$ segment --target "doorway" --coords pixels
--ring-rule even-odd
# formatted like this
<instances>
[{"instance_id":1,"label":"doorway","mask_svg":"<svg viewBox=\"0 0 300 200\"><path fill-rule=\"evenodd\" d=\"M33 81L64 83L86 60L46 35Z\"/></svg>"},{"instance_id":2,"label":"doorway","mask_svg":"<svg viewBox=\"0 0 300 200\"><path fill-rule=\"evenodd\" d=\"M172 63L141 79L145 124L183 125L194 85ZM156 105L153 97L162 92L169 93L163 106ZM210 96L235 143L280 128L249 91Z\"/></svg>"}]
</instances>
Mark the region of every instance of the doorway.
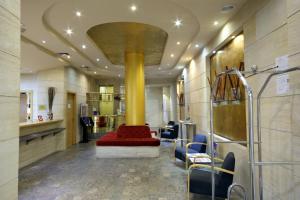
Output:
<instances>
[{"instance_id":1,"label":"doorway","mask_svg":"<svg viewBox=\"0 0 300 200\"><path fill-rule=\"evenodd\" d=\"M75 144L76 144L76 129L75 125L76 107L76 95L73 93L67 93L67 148Z\"/></svg>"}]
</instances>

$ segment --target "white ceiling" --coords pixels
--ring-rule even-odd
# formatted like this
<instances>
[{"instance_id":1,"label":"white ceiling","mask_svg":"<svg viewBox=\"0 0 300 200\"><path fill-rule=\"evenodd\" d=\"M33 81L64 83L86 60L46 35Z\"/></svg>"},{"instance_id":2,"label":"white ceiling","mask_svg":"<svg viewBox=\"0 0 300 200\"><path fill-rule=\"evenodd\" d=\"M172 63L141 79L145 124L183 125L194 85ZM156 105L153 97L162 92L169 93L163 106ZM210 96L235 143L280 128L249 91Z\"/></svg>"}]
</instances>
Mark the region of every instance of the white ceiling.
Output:
<instances>
[{"instance_id":1,"label":"white ceiling","mask_svg":"<svg viewBox=\"0 0 300 200\"><path fill-rule=\"evenodd\" d=\"M167 78L176 77L195 54L213 37L235 12L239 10L246 0L41 0L21 0L21 20L27 30L22 35L35 43L44 47L50 51L55 53L64 52L69 53L71 57L68 62L75 67L80 68L82 65L89 66L90 70L86 73L96 76L107 77L123 75L124 71L124 67L111 64L101 51L92 41L86 33L88 29L96 25L111 22L138 22L160 27L167 32L169 36L161 64L162 65L146 67L146 78ZM23 72L36 71L54 67L67 65L66 64L51 56L47 59L47 54L40 52L44 56L37 56L39 49L22 42L21 67ZM230 4L234 5L235 9L228 13L221 12L222 6ZM179 28L175 27L173 22L177 19L182 20L183 25ZM68 27L72 29L74 33L70 36L64 32ZM134 3L138 8L136 12L132 12L129 7ZM82 17L76 17L76 11L81 11ZM216 19L220 24L217 26L212 25ZM81 48L82 44L87 45L86 49ZM180 41L181 45L176 45L177 41ZM199 43L198 49L194 46ZM172 59L170 54L175 54ZM45 45L41 42L45 40ZM100 62L95 61L99 58ZM108 65L108 69L104 68Z\"/></svg>"}]
</instances>

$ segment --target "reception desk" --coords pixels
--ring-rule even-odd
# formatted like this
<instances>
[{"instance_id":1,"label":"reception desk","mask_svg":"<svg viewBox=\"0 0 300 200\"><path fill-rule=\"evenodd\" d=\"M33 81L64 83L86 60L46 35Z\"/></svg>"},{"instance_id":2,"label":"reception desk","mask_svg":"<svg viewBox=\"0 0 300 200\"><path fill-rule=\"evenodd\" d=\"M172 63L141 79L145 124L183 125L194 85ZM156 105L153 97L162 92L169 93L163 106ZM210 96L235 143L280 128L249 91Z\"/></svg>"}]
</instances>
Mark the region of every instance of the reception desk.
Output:
<instances>
[{"instance_id":1,"label":"reception desk","mask_svg":"<svg viewBox=\"0 0 300 200\"><path fill-rule=\"evenodd\" d=\"M32 122L25 122L19 124L20 130L20 138L19 159L19 167L21 168L26 166L53 153L58 151L64 149L65 146L63 120L61 119L57 119L55 120L39 122L38 121Z\"/></svg>"}]
</instances>

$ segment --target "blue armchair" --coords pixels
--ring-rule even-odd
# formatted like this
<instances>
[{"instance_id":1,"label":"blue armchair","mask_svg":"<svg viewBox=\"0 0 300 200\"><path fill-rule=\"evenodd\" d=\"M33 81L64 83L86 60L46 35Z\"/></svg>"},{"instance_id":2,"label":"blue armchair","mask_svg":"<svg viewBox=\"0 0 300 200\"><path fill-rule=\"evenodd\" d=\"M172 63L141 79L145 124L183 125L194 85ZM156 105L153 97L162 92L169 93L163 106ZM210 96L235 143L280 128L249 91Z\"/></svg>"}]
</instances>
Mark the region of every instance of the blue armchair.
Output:
<instances>
[{"instance_id":1,"label":"blue armchair","mask_svg":"<svg viewBox=\"0 0 300 200\"><path fill-rule=\"evenodd\" d=\"M211 180L211 175L212 171L210 165L199 164L195 164L190 166L189 170L188 179L188 194L189 196L189 192L209 196L211 196L212 191L211 188L212 187ZM227 154L221 167L214 167L215 173L215 196L221 198L227 198L227 193L228 187L232 184L235 166L235 159L234 154L231 152Z\"/></svg>"},{"instance_id":2,"label":"blue armchair","mask_svg":"<svg viewBox=\"0 0 300 200\"><path fill-rule=\"evenodd\" d=\"M189 153L206 153L207 139L206 135L200 134L196 134L193 138L192 142L185 145L186 146L180 147L182 146L177 146L177 142L181 141L181 139L176 140L175 143L175 162L177 158L178 159L183 161L186 162L186 169L188 165L188 159L186 154Z\"/></svg>"},{"instance_id":3,"label":"blue armchair","mask_svg":"<svg viewBox=\"0 0 300 200\"><path fill-rule=\"evenodd\" d=\"M161 138L170 139L177 139L178 136L179 126L178 124L175 124L172 128L166 129L162 132L161 133Z\"/></svg>"}]
</instances>

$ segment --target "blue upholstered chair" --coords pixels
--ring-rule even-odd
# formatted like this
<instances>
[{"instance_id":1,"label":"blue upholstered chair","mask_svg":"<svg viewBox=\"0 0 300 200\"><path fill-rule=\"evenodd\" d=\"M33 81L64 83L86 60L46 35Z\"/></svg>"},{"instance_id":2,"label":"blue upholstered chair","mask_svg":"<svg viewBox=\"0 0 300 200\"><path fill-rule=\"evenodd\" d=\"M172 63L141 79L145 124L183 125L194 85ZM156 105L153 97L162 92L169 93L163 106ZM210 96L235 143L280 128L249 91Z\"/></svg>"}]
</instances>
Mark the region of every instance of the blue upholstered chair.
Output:
<instances>
[{"instance_id":1,"label":"blue upholstered chair","mask_svg":"<svg viewBox=\"0 0 300 200\"><path fill-rule=\"evenodd\" d=\"M182 147L177 145L177 143L185 139L179 139L175 141L175 162L177 158L178 159L183 161L186 162L186 169L188 165L187 155L185 154L190 153L206 153L207 139L206 135L200 134L196 134L191 142Z\"/></svg>"},{"instance_id":2,"label":"blue upholstered chair","mask_svg":"<svg viewBox=\"0 0 300 200\"><path fill-rule=\"evenodd\" d=\"M165 130L161 132L161 138L170 139L177 139L178 136L179 126L180 125L176 124L171 128L165 129Z\"/></svg>"},{"instance_id":3,"label":"blue upholstered chair","mask_svg":"<svg viewBox=\"0 0 300 200\"><path fill-rule=\"evenodd\" d=\"M198 164L194 164L189 167L188 182L188 192L204 195L211 196L212 191L211 188L212 187L211 180L211 175L212 171L210 165ZM228 187L232 184L235 166L235 159L234 154L231 152L227 154L221 167L214 167L215 173L215 196L221 198L227 198L227 193Z\"/></svg>"}]
</instances>

